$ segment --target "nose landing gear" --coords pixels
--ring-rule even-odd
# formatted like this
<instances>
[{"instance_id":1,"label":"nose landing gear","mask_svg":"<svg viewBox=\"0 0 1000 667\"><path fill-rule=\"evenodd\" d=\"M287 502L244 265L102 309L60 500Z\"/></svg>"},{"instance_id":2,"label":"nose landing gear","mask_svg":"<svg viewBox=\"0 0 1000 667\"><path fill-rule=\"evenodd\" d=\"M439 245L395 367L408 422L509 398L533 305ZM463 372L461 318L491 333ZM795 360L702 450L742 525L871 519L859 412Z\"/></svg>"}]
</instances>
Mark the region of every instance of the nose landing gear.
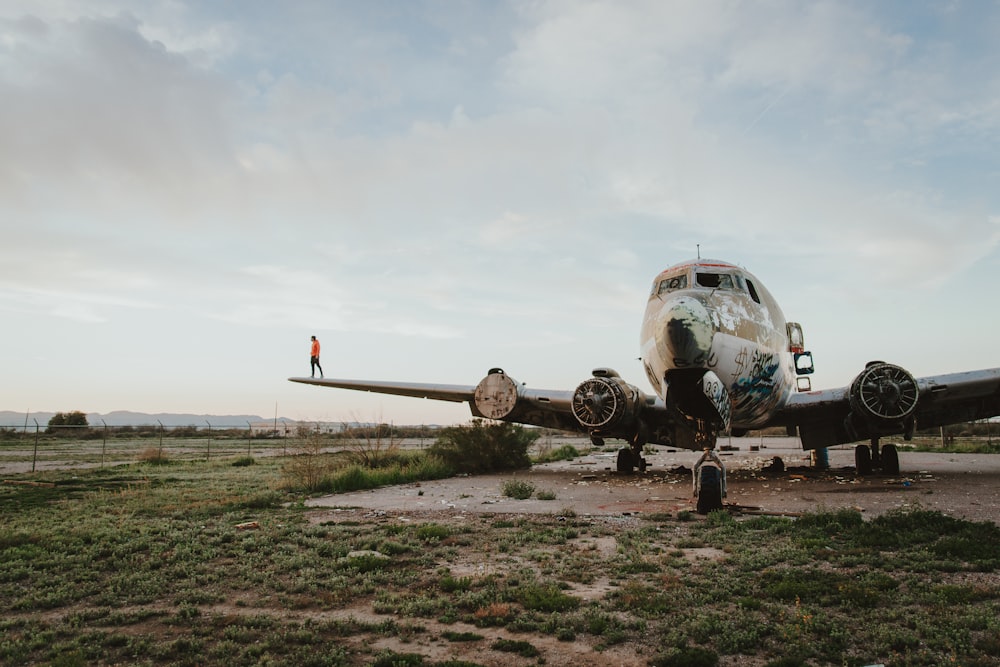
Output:
<instances>
[{"instance_id":1,"label":"nose landing gear","mask_svg":"<svg viewBox=\"0 0 1000 667\"><path fill-rule=\"evenodd\" d=\"M693 490L696 501L696 511L700 514L707 514L714 510L719 510L723 508L723 499L727 496L725 467L714 450L706 448L703 454L693 468Z\"/></svg>"}]
</instances>

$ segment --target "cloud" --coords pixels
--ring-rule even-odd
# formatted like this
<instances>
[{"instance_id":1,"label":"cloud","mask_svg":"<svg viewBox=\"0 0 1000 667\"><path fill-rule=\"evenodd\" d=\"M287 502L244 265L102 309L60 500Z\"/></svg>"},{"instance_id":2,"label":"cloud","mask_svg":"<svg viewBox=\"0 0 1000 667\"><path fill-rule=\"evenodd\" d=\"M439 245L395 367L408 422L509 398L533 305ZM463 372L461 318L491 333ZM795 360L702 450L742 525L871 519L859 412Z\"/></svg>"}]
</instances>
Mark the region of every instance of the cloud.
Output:
<instances>
[{"instance_id":1,"label":"cloud","mask_svg":"<svg viewBox=\"0 0 1000 667\"><path fill-rule=\"evenodd\" d=\"M959 5L950 12L903 3L673 1L502 3L332 3L219 5L98 1L82 10L73 3L16 1L0 13L0 308L24 316L25 327L67 317L109 330L123 322L163 337L162 350L194 329L238 330L247 341L266 340L273 365L285 332L333 332L358 341L353 359L382 363L386 336L405 340L399 349L437 346L464 360L501 348L534 367L573 366L631 344L651 275L698 252L743 263L763 278L797 276L785 293L812 306L816 294L865 307L864 299L900 299L916 286L930 294L991 263L997 244L998 53L994 47L997 20Z\"/></svg>"},{"instance_id":2,"label":"cloud","mask_svg":"<svg viewBox=\"0 0 1000 667\"><path fill-rule=\"evenodd\" d=\"M137 20L123 13L114 18L84 18L43 22L37 19L4 22L4 35L9 45L4 54L0 91L5 103L0 109L0 127L18 130L5 132L0 159L0 173L6 174L4 194L21 203L22 212L29 216L43 203L55 201L65 210L104 211L109 220L123 219L125 210L132 222L141 221L148 209L185 213L210 193L231 159L228 124L224 120L232 90L229 84L210 72L194 67L182 56L140 36Z\"/></svg>"}]
</instances>

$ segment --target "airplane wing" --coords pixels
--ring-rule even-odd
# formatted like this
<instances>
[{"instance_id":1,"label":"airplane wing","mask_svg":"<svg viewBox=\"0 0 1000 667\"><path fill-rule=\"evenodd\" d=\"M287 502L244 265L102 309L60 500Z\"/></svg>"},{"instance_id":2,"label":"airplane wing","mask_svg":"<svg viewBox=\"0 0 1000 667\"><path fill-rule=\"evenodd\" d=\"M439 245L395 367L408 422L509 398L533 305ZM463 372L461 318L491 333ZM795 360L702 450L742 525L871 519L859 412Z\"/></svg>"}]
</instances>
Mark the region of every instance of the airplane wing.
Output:
<instances>
[{"instance_id":1,"label":"airplane wing","mask_svg":"<svg viewBox=\"0 0 1000 667\"><path fill-rule=\"evenodd\" d=\"M293 382L377 393L455 402L468 404L473 416L495 419L578 432L586 432L574 416L572 410L573 391L527 389L524 385L518 385L501 372L497 375L510 385L511 400L507 410L502 417L490 409L491 403L500 400L481 389L485 385L460 385L341 379L323 379L300 377L287 378Z\"/></svg>"},{"instance_id":2,"label":"airplane wing","mask_svg":"<svg viewBox=\"0 0 1000 667\"><path fill-rule=\"evenodd\" d=\"M468 402L473 400L476 387L472 385L456 385L417 383L374 381L346 379L331 379L299 377L291 377L289 381L313 385L419 398L425 398L455 402Z\"/></svg>"},{"instance_id":3,"label":"airplane wing","mask_svg":"<svg viewBox=\"0 0 1000 667\"><path fill-rule=\"evenodd\" d=\"M877 436L912 432L913 428L930 428L991 417L1000 414L1000 368L914 378L901 368L887 364L876 364L863 371L849 387L795 394L769 424L797 427L804 449L813 449L864 440ZM887 376L892 386L888 392L880 385Z\"/></svg>"}]
</instances>

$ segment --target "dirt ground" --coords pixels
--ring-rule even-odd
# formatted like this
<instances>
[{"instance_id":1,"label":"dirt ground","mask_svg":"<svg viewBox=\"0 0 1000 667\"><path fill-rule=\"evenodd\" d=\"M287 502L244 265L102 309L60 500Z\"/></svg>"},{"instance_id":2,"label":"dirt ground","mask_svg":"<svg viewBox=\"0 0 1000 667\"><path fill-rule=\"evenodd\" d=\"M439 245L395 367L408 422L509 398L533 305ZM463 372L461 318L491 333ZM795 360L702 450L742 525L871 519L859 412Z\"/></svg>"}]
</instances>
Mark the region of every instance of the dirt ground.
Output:
<instances>
[{"instance_id":1,"label":"dirt ground","mask_svg":"<svg viewBox=\"0 0 1000 667\"><path fill-rule=\"evenodd\" d=\"M800 450L796 439L772 438L760 441L736 443L737 451L721 452L727 469L728 493L724 503L731 511L750 514L786 514L854 507L869 518L899 507L919 507L970 520L1000 522L1000 455L900 452L900 475L859 477L855 474L853 448L830 449L830 470L821 471L810 468L809 453ZM628 515L639 513L694 511L691 469L700 454L661 448L658 452L646 455L648 471L627 476L615 472L615 453L596 453L569 461L541 464L517 473L461 477L316 498L307 503L313 507L346 508L392 511L438 511L480 513L557 513L572 509L577 515ZM533 484L536 490L555 494L554 500L518 500L503 496L502 484L513 477ZM780 473L763 470L777 455L787 468Z\"/></svg>"}]
</instances>

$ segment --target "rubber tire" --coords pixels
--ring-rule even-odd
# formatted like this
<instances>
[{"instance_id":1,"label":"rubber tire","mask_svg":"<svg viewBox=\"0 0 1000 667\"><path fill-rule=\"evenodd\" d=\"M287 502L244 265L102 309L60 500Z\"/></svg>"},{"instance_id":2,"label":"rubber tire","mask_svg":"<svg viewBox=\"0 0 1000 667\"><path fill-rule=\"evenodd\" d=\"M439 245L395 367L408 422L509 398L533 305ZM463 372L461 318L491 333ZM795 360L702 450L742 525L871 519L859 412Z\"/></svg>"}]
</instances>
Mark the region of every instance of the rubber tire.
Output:
<instances>
[{"instance_id":1,"label":"rubber tire","mask_svg":"<svg viewBox=\"0 0 1000 667\"><path fill-rule=\"evenodd\" d=\"M635 466L632 451L628 448L620 448L618 452L616 465L618 474L632 474Z\"/></svg>"},{"instance_id":2,"label":"rubber tire","mask_svg":"<svg viewBox=\"0 0 1000 667\"><path fill-rule=\"evenodd\" d=\"M872 459L871 454L871 448L867 445L857 445L855 449L855 453L856 473L861 476L871 475L873 471Z\"/></svg>"},{"instance_id":3,"label":"rubber tire","mask_svg":"<svg viewBox=\"0 0 1000 667\"><path fill-rule=\"evenodd\" d=\"M721 479L721 470L715 466L707 465L700 468L700 477L699 494L697 499L696 512L703 515L715 510L720 510L723 508Z\"/></svg>"},{"instance_id":4,"label":"rubber tire","mask_svg":"<svg viewBox=\"0 0 1000 667\"><path fill-rule=\"evenodd\" d=\"M887 444L882 447L881 458L881 472L886 475L897 476L900 470L898 452L896 446L891 444Z\"/></svg>"}]
</instances>

